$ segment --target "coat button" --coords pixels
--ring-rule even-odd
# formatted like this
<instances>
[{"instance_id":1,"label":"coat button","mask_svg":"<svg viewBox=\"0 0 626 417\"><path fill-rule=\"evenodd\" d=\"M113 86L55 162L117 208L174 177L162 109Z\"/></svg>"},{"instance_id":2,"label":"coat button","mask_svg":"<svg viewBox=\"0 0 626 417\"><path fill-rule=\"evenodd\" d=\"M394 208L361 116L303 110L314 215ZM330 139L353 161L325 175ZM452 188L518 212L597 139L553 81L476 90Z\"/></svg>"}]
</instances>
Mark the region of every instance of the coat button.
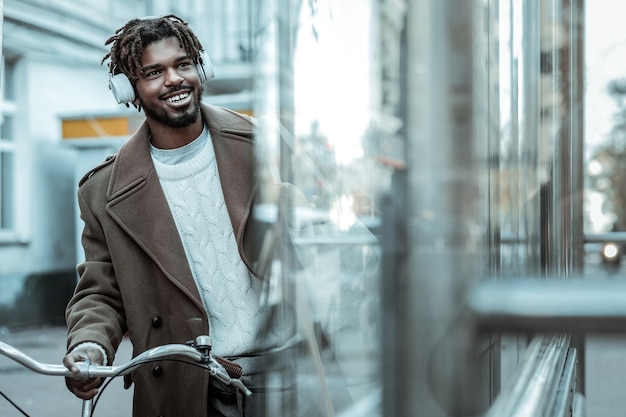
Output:
<instances>
[{"instance_id":1,"label":"coat button","mask_svg":"<svg viewBox=\"0 0 626 417\"><path fill-rule=\"evenodd\" d=\"M152 371L153 376L158 377L160 377L163 373L163 368L160 366L155 366Z\"/></svg>"},{"instance_id":2,"label":"coat button","mask_svg":"<svg viewBox=\"0 0 626 417\"><path fill-rule=\"evenodd\" d=\"M151 324L153 328L159 328L162 326L163 320L161 317L156 316L152 318L152 320Z\"/></svg>"}]
</instances>

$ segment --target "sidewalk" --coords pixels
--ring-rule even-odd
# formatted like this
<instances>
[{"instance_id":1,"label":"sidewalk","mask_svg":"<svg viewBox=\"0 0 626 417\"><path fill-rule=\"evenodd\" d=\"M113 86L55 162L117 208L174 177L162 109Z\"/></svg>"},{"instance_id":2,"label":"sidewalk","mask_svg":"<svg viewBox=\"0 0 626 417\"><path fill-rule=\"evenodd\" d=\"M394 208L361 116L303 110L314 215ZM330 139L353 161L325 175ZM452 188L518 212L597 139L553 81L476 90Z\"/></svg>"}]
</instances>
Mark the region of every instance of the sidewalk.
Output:
<instances>
[{"instance_id":1,"label":"sidewalk","mask_svg":"<svg viewBox=\"0 0 626 417\"><path fill-rule=\"evenodd\" d=\"M626 417L626 412L624 405L624 393L626 389L626 335L592 335L587 337L586 346L586 406L587 416L592 417L598 416L605 417Z\"/></svg>"},{"instance_id":2,"label":"sidewalk","mask_svg":"<svg viewBox=\"0 0 626 417\"><path fill-rule=\"evenodd\" d=\"M0 354L0 391L12 400L31 417L69 417L81 415L82 401L67 390L63 377L58 377L41 375L29 370ZM65 351L65 340L66 330L62 327L47 327L36 329L12 332L0 329L0 341L13 346L37 361L52 364L61 364ZM122 378L117 378L105 389L94 411L95 417L122 417L131 415L132 390L124 390ZM0 396L0 417L24 417L6 399ZM121 362L129 360L132 354L129 341L124 341L120 347L117 356Z\"/></svg>"}]
</instances>

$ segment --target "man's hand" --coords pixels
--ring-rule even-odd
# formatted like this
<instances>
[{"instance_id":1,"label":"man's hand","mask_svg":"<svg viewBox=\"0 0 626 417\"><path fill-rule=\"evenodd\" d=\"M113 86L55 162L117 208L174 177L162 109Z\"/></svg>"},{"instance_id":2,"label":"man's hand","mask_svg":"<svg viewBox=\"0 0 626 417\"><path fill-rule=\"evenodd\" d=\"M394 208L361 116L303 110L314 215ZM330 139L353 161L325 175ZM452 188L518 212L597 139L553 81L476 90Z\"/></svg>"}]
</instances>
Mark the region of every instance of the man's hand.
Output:
<instances>
[{"instance_id":1,"label":"man's hand","mask_svg":"<svg viewBox=\"0 0 626 417\"><path fill-rule=\"evenodd\" d=\"M98 392L98 388L102 384L103 380L99 378L84 379L80 376L80 372L75 363L80 362L88 361L92 364L101 365L105 362L100 350L96 348L87 346L75 349L64 357L63 364L77 377L66 377L66 384L69 390L81 399L86 400L93 398Z\"/></svg>"}]
</instances>

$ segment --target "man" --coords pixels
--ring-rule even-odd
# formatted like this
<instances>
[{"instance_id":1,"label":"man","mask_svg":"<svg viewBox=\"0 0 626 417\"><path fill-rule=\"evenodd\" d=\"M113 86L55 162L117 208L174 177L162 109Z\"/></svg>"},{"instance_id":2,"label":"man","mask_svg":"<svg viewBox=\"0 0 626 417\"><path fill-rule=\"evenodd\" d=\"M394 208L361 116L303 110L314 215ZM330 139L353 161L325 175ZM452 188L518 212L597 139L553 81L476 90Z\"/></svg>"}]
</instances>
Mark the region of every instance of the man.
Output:
<instances>
[{"instance_id":1,"label":"man","mask_svg":"<svg viewBox=\"0 0 626 417\"><path fill-rule=\"evenodd\" d=\"M174 15L131 20L105 43L112 48L102 61L109 59L110 85L118 101L143 109L147 120L117 153L81 179L77 197L84 226L82 241L86 260L78 265L79 281L67 308L68 353L64 360L65 366L77 373L76 362L88 360L96 364L111 364L122 338L128 333L135 355L153 347L170 343L185 343L200 335L211 335L213 353L243 365L243 382L254 392L247 402L234 388L221 384L202 369L173 361L138 368L125 381L126 388L134 383L133 416L256 416L262 371L253 359L288 351L295 341L295 325L273 319L272 308L261 303L262 280L255 275L254 235L251 212L256 193L253 146L253 120L236 112L201 103L202 82L212 77L212 69L197 38L185 22ZM81 399L94 397L102 381L67 378L68 388Z\"/></svg>"}]
</instances>

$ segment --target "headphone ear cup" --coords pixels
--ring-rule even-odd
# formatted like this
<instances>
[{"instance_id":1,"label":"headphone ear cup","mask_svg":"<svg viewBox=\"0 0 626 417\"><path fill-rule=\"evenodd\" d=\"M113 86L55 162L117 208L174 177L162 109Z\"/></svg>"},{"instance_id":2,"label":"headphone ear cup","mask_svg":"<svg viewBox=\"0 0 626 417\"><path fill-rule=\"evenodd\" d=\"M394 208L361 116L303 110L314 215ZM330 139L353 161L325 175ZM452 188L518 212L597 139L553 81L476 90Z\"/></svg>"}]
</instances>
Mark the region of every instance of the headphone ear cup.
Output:
<instances>
[{"instance_id":1,"label":"headphone ear cup","mask_svg":"<svg viewBox=\"0 0 626 417\"><path fill-rule=\"evenodd\" d=\"M110 76L109 81L109 86L116 100L119 104L123 104L130 103L135 99L135 92L131 82L125 74L122 73Z\"/></svg>"},{"instance_id":2,"label":"headphone ear cup","mask_svg":"<svg viewBox=\"0 0 626 417\"><path fill-rule=\"evenodd\" d=\"M207 82L215 77L214 70L210 59L208 55L205 51L200 51L200 59L201 63L199 62L196 67L199 74L200 80L203 84Z\"/></svg>"}]
</instances>

